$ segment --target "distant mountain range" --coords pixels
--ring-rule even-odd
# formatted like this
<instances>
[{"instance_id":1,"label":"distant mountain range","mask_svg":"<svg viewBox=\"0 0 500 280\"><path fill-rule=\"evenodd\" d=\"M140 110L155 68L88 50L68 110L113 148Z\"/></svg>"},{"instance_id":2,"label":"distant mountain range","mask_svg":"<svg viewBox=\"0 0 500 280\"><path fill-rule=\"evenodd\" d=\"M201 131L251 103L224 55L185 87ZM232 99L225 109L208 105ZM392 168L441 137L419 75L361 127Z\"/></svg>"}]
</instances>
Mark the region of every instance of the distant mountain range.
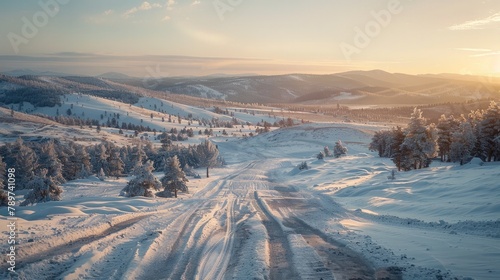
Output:
<instances>
[{"instance_id":1,"label":"distant mountain range","mask_svg":"<svg viewBox=\"0 0 500 280\"><path fill-rule=\"evenodd\" d=\"M411 75L398 73L389 73L381 70L361 71L352 71L328 75L294 74L268 76L258 75L250 75L230 76L219 74L202 77L174 77L156 78L149 80L114 72L105 73L95 77L77 77L55 72L40 72L29 70L17 70L7 72L2 74L14 77L31 76L39 76L37 85L48 84L51 88L55 87L59 90L75 91L80 89L102 91L109 91L111 86L103 81L109 80L115 89L120 85L124 88L131 86L159 92L166 92L206 98L249 103L286 103L309 104L326 104L330 103L387 105L422 104L450 102L458 102L477 99L500 98L500 78L490 78L477 76L450 74ZM4 76L2 88L2 79L0 79L0 90L5 94L7 88L19 88L15 84L26 84L26 82L16 78L8 79ZM8 80L9 87L5 84Z\"/></svg>"},{"instance_id":2,"label":"distant mountain range","mask_svg":"<svg viewBox=\"0 0 500 280\"><path fill-rule=\"evenodd\" d=\"M256 76L184 78L167 78L157 79L153 85L154 90L166 91L179 94L185 94L200 97L220 99L231 101L255 103L291 103L314 104L336 103L349 104L422 104L461 101L474 99L495 98L500 98L500 78L490 78L475 76L448 74L424 75L412 75L396 73L390 73L380 70L370 71L353 71L327 75L295 74L268 76ZM147 87L142 81L132 79L123 82L133 85Z\"/></svg>"}]
</instances>

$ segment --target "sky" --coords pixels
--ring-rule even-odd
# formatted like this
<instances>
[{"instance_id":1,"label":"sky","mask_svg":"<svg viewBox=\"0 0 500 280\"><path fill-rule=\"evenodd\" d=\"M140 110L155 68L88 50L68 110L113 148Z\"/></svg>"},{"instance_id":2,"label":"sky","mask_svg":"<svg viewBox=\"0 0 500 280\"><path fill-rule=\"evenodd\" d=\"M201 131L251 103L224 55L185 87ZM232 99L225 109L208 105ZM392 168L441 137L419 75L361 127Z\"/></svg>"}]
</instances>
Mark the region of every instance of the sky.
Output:
<instances>
[{"instance_id":1,"label":"sky","mask_svg":"<svg viewBox=\"0 0 500 280\"><path fill-rule=\"evenodd\" d=\"M268 75L292 73L326 74L354 70L382 69L386 71L411 74L450 73L500 76L500 1L493 0L293 0L42 0L2 1L0 7L0 72L18 69L28 69L86 75L96 75L108 72L118 72L134 76L197 76L215 74L261 74Z\"/></svg>"}]
</instances>

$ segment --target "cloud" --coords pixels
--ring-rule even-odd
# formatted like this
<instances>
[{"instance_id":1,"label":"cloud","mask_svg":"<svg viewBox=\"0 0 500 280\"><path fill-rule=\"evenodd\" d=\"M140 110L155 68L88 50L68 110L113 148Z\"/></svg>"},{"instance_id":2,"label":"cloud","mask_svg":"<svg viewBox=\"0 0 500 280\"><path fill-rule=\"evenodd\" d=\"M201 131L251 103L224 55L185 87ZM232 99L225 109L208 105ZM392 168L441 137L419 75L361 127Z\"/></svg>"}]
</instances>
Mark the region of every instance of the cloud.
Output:
<instances>
[{"instance_id":1,"label":"cloud","mask_svg":"<svg viewBox=\"0 0 500 280\"><path fill-rule=\"evenodd\" d=\"M140 6L134 7L126 11L123 15L123 17L127 18L131 16L140 11L144 11L149 10L156 8L161 8L162 6L162 5L158 3L154 3L152 4L147 1L144 1Z\"/></svg>"},{"instance_id":2,"label":"cloud","mask_svg":"<svg viewBox=\"0 0 500 280\"><path fill-rule=\"evenodd\" d=\"M160 21L168 21L172 18L171 17L167 15Z\"/></svg>"},{"instance_id":3,"label":"cloud","mask_svg":"<svg viewBox=\"0 0 500 280\"><path fill-rule=\"evenodd\" d=\"M472 52L476 53L469 56L472 57L478 57L491 56L495 56L500 55L500 51L495 51L490 49L474 48L456 48L456 50L471 52Z\"/></svg>"},{"instance_id":4,"label":"cloud","mask_svg":"<svg viewBox=\"0 0 500 280\"><path fill-rule=\"evenodd\" d=\"M470 56L474 57L478 57L491 56L496 56L500 55L500 51L491 51L487 52L473 55Z\"/></svg>"},{"instance_id":5,"label":"cloud","mask_svg":"<svg viewBox=\"0 0 500 280\"><path fill-rule=\"evenodd\" d=\"M500 23L500 12L499 12L490 16L483 19L482 19L467 21L463 23L455 25L448 27L449 30L455 30L453 31L462 30L475 30L491 28L495 23Z\"/></svg>"},{"instance_id":6,"label":"cloud","mask_svg":"<svg viewBox=\"0 0 500 280\"><path fill-rule=\"evenodd\" d=\"M488 49L474 48L456 48L456 50L464 51L475 52L489 52L492 50Z\"/></svg>"},{"instance_id":7,"label":"cloud","mask_svg":"<svg viewBox=\"0 0 500 280\"><path fill-rule=\"evenodd\" d=\"M197 0L196 0L190 4L192 5L190 6L195 6L200 4L202 2Z\"/></svg>"}]
</instances>

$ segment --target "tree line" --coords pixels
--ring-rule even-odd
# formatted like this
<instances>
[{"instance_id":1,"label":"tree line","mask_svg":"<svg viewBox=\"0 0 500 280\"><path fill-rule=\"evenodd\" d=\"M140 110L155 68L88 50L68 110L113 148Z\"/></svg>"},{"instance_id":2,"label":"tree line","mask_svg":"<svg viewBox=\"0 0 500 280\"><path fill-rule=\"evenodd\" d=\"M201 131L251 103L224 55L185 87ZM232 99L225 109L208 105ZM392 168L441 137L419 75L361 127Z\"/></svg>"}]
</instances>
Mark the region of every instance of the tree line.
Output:
<instances>
[{"instance_id":1,"label":"tree line","mask_svg":"<svg viewBox=\"0 0 500 280\"><path fill-rule=\"evenodd\" d=\"M178 145L171 145L155 148L150 141L142 140L133 146L128 145L120 147L109 141L102 141L101 143L89 146L84 146L72 141L63 142L55 139L44 139L40 141L24 141L19 137L15 142L0 146L0 170L5 170L5 166L16 168L17 189L31 189L22 205L53 200L60 200L62 191L59 185L67 181L87 177L94 174L103 179L107 177L117 177L142 174L149 175L147 170L163 171L170 177L166 162L170 159L175 157L182 171L190 175L194 175L191 168L206 167L208 176L208 168L222 165L223 161L215 145L207 140L200 144L185 147ZM0 190L0 200L6 195ZM0 184L0 189L6 187ZM164 187L169 185L167 180ZM5 173L0 175L4 178ZM148 193L143 191L143 195ZM167 196L164 191L163 196Z\"/></svg>"},{"instance_id":2,"label":"tree line","mask_svg":"<svg viewBox=\"0 0 500 280\"><path fill-rule=\"evenodd\" d=\"M487 162L494 161L500 161L500 106L491 100L489 107L485 110L478 110L472 111L467 115L462 114L457 118L452 115L442 115L436 124L432 123L428 124L427 119L423 117L420 109L415 108L410 118L408 126L404 129L397 127L390 130L384 130L376 132L372 139L369 149L373 151L377 151L380 157L391 158L399 170L409 171L408 170L424 168L429 166L433 158L440 156L440 161L466 163L474 157L478 157Z\"/></svg>"}]
</instances>

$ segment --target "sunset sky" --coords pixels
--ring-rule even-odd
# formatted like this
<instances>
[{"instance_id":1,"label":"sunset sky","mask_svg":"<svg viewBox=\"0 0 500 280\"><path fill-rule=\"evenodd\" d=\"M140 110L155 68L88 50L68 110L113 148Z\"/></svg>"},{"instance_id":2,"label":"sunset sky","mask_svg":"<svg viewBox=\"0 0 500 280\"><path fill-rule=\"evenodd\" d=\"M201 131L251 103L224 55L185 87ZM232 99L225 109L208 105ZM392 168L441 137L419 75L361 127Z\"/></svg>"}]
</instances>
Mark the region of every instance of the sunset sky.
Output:
<instances>
[{"instance_id":1,"label":"sunset sky","mask_svg":"<svg viewBox=\"0 0 500 280\"><path fill-rule=\"evenodd\" d=\"M382 69L387 71L414 74L437 73L452 73L500 76L500 1L492 0L420 0L342 0L184 0L153 0L149 1L123 0L41 0L40 3L53 3L44 9L37 1L2 1L0 11L0 72L18 69L48 70L73 74L94 75L112 71L138 76L145 76L152 71L163 76L254 73L261 74L305 73L323 74L354 70ZM53 10L57 2L60 10Z\"/></svg>"}]
</instances>

